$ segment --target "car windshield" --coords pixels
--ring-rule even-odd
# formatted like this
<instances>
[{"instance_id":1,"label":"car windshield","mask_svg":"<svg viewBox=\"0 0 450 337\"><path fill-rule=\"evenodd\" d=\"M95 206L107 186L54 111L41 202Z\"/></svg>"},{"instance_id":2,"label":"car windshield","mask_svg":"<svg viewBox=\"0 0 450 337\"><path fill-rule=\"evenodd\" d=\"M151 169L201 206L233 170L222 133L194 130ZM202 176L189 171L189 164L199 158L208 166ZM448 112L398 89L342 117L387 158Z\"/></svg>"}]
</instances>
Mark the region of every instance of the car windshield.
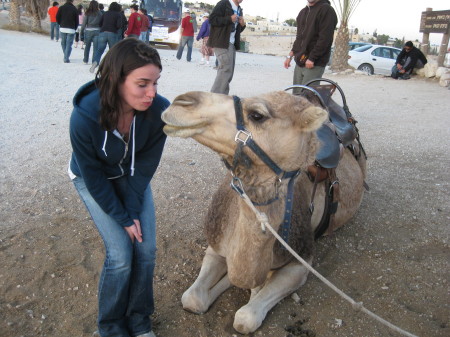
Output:
<instances>
[{"instance_id":1,"label":"car windshield","mask_svg":"<svg viewBox=\"0 0 450 337\"><path fill-rule=\"evenodd\" d=\"M369 45L364 45L366 46L362 46L354 49L351 51L359 52L363 52L371 48L373 46Z\"/></svg>"},{"instance_id":2,"label":"car windshield","mask_svg":"<svg viewBox=\"0 0 450 337\"><path fill-rule=\"evenodd\" d=\"M349 50L352 50L357 48L363 46L367 45L367 43L356 43L350 42L349 45Z\"/></svg>"},{"instance_id":3,"label":"car windshield","mask_svg":"<svg viewBox=\"0 0 450 337\"><path fill-rule=\"evenodd\" d=\"M152 15L156 19L167 20L172 21L176 21L180 20L181 2L178 0L167 0L163 2L158 0L145 0L145 8L147 9L148 13Z\"/></svg>"}]
</instances>

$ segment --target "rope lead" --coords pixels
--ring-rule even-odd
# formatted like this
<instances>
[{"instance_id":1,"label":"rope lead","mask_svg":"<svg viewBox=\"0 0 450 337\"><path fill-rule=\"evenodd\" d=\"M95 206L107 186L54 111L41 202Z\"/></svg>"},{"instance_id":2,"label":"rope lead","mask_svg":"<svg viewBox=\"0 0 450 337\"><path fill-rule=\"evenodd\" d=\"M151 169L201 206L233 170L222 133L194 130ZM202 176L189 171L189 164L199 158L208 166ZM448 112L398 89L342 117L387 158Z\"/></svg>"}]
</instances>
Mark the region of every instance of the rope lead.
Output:
<instances>
[{"instance_id":1,"label":"rope lead","mask_svg":"<svg viewBox=\"0 0 450 337\"><path fill-rule=\"evenodd\" d=\"M267 227L280 243L300 262L311 272L329 287L350 303L353 309L357 311L362 311L374 319L386 326L402 335L410 337L418 337L396 326L377 315L364 307L362 302L356 302L324 277L318 272L302 258L282 239L269 223L267 215L256 208L243 189L240 195L255 214L258 220L261 224L262 231L265 233Z\"/></svg>"}]
</instances>

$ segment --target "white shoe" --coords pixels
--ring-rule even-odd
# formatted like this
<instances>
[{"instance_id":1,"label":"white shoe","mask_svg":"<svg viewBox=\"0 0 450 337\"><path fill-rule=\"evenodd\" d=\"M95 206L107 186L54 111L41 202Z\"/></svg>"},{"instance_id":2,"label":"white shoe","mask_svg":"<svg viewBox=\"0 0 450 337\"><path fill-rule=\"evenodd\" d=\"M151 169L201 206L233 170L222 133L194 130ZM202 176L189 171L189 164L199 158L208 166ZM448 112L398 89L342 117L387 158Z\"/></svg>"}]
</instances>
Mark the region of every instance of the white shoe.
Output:
<instances>
[{"instance_id":1,"label":"white shoe","mask_svg":"<svg viewBox=\"0 0 450 337\"><path fill-rule=\"evenodd\" d=\"M198 63L201 65L205 64L205 62L206 61L202 60Z\"/></svg>"},{"instance_id":2,"label":"white shoe","mask_svg":"<svg viewBox=\"0 0 450 337\"><path fill-rule=\"evenodd\" d=\"M150 332L137 336L138 337L156 337L154 333L152 332L154 331L150 331Z\"/></svg>"},{"instance_id":3,"label":"white shoe","mask_svg":"<svg viewBox=\"0 0 450 337\"><path fill-rule=\"evenodd\" d=\"M91 66L89 71L92 73L94 73L96 68L98 65L96 61L94 61Z\"/></svg>"}]
</instances>

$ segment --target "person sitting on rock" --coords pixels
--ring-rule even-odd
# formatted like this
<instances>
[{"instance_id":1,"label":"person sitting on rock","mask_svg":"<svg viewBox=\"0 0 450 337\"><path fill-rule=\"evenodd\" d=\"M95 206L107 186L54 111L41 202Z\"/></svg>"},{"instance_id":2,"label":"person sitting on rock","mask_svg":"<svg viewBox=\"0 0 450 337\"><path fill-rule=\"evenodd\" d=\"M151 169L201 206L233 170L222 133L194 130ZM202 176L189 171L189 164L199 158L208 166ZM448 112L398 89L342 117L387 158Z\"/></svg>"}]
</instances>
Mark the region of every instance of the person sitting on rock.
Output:
<instances>
[{"instance_id":1,"label":"person sitting on rock","mask_svg":"<svg viewBox=\"0 0 450 337\"><path fill-rule=\"evenodd\" d=\"M412 72L414 68L420 69L424 67L427 62L427 60L425 56L419 49L415 47L411 41L405 42L405 44L403 49L398 56L396 60L396 63L393 68L391 76L395 79L409 79Z\"/></svg>"}]
</instances>

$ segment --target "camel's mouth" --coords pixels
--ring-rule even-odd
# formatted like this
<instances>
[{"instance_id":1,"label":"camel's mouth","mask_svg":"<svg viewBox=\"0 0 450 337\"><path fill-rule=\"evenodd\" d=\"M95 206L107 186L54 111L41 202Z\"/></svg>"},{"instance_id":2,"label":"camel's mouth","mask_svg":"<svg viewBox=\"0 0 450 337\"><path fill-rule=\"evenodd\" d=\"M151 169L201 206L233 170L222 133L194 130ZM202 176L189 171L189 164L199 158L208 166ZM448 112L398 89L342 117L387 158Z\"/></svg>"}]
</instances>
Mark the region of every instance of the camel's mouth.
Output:
<instances>
[{"instance_id":1,"label":"camel's mouth","mask_svg":"<svg viewBox=\"0 0 450 337\"><path fill-rule=\"evenodd\" d=\"M203 132L207 124L205 119L200 118L197 112L194 108L198 105L198 97L201 93L191 92L193 93L188 93L178 96L162 115L162 119L166 124L163 130L169 136L187 138Z\"/></svg>"},{"instance_id":2,"label":"camel's mouth","mask_svg":"<svg viewBox=\"0 0 450 337\"><path fill-rule=\"evenodd\" d=\"M176 125L166 124L163 129L164 133L168 136L173 137L177 137L186 138L194 136L196 134L201 133L206 125L205 123L199 123L201 124L189 125L182 125L184 126Z\"/></svg>"}]
</instances>

